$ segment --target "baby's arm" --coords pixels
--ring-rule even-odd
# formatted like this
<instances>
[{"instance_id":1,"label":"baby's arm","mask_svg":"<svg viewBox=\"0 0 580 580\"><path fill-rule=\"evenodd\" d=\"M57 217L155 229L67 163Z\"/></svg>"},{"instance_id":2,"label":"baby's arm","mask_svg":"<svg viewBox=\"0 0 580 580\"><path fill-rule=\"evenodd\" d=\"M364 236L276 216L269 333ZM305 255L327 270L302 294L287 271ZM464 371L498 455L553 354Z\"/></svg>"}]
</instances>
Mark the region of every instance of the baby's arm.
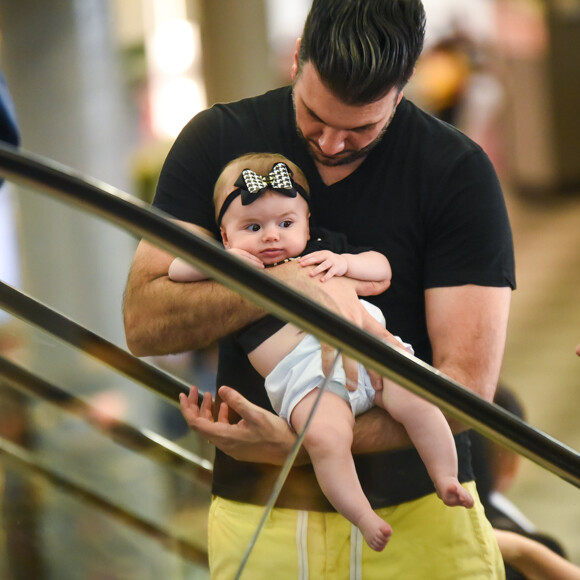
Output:
<instances>
[{"instance_id":1,"label":"baby's arm","mask_svg":"<svg viewBox=\"0 0 580 580\"><path fill-rule=\"evenodd\" d=\"M168 273L169 278L176 282L194 282L208 279L208 276L203 273L190 263L180 258L175 258L170 265ZM243 250L233 248L226 250L241 259L258 268L264 268L263 264L258 258Z\"/></svg>"},{"instance_id":2,"label":"baby's arm","mask_svg":"<svg viewBox=\"0 0 580 580\"><path fill-rule=\"evenodd\" d=\"M175 258L169 266L168 275L171 280L177 282L194 282L208 279L208 277L194 266L188 262L180 258Z\"/></svg>"},{"instance_id":3,"label":"baby's arm","mask_svg":"<svg viewBox=\"0 0 580 580\"><path fill-rule=\"evenodd\" d=\"M317 265L311 272L312 277L324 272L320 282L324 282L335 276L345 276L358 280L382 282L390 282L392 275L390 264L387 258L381 253L374 251L369 251L358 254L337 254L328 250L321 250L302 257L298 260L301 266Z\"/></svg>"}]
</instances>

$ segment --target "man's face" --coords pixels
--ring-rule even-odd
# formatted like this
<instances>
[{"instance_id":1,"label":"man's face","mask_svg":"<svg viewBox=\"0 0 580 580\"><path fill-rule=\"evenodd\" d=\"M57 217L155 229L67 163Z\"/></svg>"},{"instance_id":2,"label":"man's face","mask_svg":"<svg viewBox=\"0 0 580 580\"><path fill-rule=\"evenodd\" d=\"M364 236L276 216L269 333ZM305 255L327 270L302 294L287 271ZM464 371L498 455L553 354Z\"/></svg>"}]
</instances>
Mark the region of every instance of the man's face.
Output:
<instances>
[{"instance_id":1,"label":"man's face","mask_svg":"<svg viewBox=\"0 0 580 580\"><path fill-rule=\"evenodd\" d=\"M298 132L305 141L314 160L320 165L331 166L348 165L366 156L377 145L395 113L396 107L402 97L398 89L394 88L381 99L372 103L363 105L348 105L337 98L322 82L314 66L307 62L296 77L293 92L296 121Z\"/></svg>"}]
</instances>

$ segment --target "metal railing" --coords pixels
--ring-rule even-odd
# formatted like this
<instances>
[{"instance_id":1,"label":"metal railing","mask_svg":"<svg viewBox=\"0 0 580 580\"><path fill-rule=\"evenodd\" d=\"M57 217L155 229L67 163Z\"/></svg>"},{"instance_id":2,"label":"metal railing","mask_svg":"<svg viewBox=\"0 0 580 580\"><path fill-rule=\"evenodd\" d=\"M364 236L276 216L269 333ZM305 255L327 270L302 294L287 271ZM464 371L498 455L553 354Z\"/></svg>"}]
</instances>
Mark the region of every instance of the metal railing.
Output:
<instances>
[{"instance_id":1,"label":"metal railing","mask_svg":"<svg viewBox=\"0 0 580 580\"><path fill-rule=\"evenodd\" d=\"M59 408L64 411L80 418L111 439L118 443L186 476L210 485L212 477L212 466L210 462L147 429L139 429L118 419L103 421L99 419L100 413L89 403L37 376L20 365L0 356L0 377L13 388L23 393L32 395Z\"/></svg>"},{"instance_id":2,"label":"metal railing","mask_svg":"<svg viewBox=\"0 0 580 580\"><path fill-rule=\"evenodd\" d=\"M33 186L39 190L105 218L139 237L143 237L162 248L191 262L211 277L254 302L275 315L292 323L361 362L367 367L397 382L411 391L438 405L444 411L490 438L517 452L576 486L580 487L580 455L574 450L495 405L485 401L461 385L402 351L386 344L284 285L228 255L219 244L207 238L195 235L174 224L166 216L125 193L52 162L5 145L0 145L0 173L12 180Z\"/></svg>"},{"instance_id":3,"label":"metal railing","mask_svg":"<svg viewBox=\"0 0 580 580\"><path fill-rule=\"evenodd\" d=\"M126 508L118 506L102 495L72 481L64 475L58 473L49 465L44 464L37 455L5 439L0 436L0 455L10 466L27 474L32 473L38 478L55 486L70 497L75 498L84 503L156 541L169 550L194 563L207 566L207 555L206 551L186 540L170 532L152 521L147 521L143 516L135 514Z\"/></svg>"}]
</instances>

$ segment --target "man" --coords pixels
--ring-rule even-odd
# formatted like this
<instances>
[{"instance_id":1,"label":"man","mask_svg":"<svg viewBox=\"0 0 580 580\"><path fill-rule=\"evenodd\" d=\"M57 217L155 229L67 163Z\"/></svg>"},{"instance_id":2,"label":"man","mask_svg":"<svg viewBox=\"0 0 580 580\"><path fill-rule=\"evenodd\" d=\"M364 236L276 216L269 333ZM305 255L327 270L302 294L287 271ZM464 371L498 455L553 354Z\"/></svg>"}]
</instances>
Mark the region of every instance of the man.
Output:
<instances>
[{"instance_id":1,"label":"man","mask_svg":"<svg viewBox=\"0 0 580 580\"><path fill-rule=\"evenodd\" d=\"M353 243L386 253L393 267L393 280L388 292L367 298L383 310L389 330L413 344L416 355L490 401L493 396L504 348L511 289L515 284L511 233L501 190L493 168L481 149L457 131L417 109L402 93L423 46L424 11L420 0L314 0L293 65L293 85L228 105L217 105L195 117L178 138L161 172L155 204L189 227L219 237L211 200L214 183L224 164L243 153L269 151L283 154L303 169L311 187L312 216L317 225L345 233ZM393 527L393 537L380 556L363 546L356 529L330 509L308 464L294 468L247 564L247 577L324 578L502 578L502 565L493 535L479 505L470 510L441 507L422 463L402 429L385 413L375 408L356 419L354 451L361 484L372 505ZM243 420L231 425L222 413L215 424L210 417L210 400L197 410L195 389L183 411L191 427L217 446L210 523L210 566L214 578L233 578L284 459L295 437L272 412L260 379L230 334L265 315L259 309L213 281L173 285L166 275L173 257L143 241L137 250L126 293L125 322L129 347L136 355L153 355L199 348L221 338L218 383L236 388L221 388L221 397ZM300 274L293 262L267 270L388 340L360 311L356 294L376 294L377 290L334 278L323 285ZM460 461L460 480L474 492L466 429L452 420Z\"/></svg>"}]
</instances>

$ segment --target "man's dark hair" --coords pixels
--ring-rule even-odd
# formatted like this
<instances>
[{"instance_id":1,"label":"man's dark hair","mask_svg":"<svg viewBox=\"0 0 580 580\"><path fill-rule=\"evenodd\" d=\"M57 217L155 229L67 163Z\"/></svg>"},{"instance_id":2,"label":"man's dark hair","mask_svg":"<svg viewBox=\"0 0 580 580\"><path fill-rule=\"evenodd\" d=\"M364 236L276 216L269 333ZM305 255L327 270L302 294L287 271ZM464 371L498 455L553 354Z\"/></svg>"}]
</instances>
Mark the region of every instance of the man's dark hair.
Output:
<instances>
[{"instance_id":1,"label":"man's dark hair","mask_svg":"<svg viewBox=\"0 0 580 580\"><path fill-rule=\"evenodd\" d=\"M425 13L421 0L314 0L303 31L299 56L300 68L309 61L313 64L325 85L340 99L348 104L356 105L374 102L384 96L394 87L402 89L411 77L414 67L423 47L425 24Z\"/></svg>"}]
</instances>

